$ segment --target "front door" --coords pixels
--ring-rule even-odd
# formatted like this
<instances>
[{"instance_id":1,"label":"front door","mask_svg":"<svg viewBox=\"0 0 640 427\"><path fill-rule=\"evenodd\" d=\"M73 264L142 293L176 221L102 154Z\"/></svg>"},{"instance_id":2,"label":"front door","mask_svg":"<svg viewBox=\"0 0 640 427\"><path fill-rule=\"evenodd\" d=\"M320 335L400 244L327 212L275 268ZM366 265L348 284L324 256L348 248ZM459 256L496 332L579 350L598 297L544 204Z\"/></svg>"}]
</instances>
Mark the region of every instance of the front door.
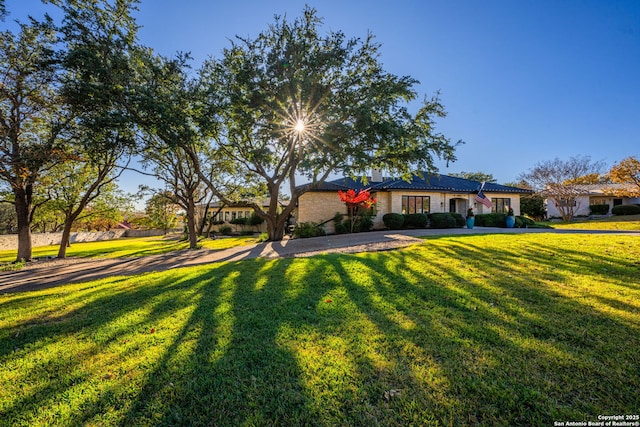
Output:
<instances>
[{"instance_id":1,"label":"front door","mask_svg":"<svg viewBox=\"0 0 640 427\"><path fill-rule=\"evenodd\" d=\"M454 199L450 199L449 205L449 212L454 213L456 212L456 200Z\"/></svg>"}]
</instances>

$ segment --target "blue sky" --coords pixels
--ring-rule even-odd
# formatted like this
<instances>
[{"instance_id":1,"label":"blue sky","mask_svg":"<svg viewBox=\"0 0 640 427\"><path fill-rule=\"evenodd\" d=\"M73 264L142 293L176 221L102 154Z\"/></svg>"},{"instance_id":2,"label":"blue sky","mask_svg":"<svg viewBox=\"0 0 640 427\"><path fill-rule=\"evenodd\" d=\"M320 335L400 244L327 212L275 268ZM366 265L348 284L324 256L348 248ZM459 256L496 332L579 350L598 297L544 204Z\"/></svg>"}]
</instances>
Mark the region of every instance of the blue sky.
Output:
<instances>
[{"instance_id":1,"label":"blue sky","mask_svg":"<svg viewBox=\"0 0 640 427\"><path fill-rule=\"evenodd\" d=\"M360 0L248 0L229 1L191 0L142 0L137 15L140 41L163 55L171 55L178 51L192 52L195 69L208 56L216 57L235 35L255 36L272 22L274 14L298 17L306 3L316 8L325 21L324 30L342 30L349 37L365 36L369 30L382 45L381 58L387 71L400 75L409 75L420 81L418 93L430 95L439 90L449 116L439 121L438 129L454 141L461 139L467 143L457 149L458 161L448 166L439 163L440 172L480 171L492 174L500 183L511 182L540 161L586 154L609 165L629 156L640 157L640 1L560 0L459 1L429 0L364 1ZM6 0L11 19L22 19L29 13L39 17L44 9L39 0ZM144 178L130 176L127 180L145 182Z\"/></svg>"}]
</instances>

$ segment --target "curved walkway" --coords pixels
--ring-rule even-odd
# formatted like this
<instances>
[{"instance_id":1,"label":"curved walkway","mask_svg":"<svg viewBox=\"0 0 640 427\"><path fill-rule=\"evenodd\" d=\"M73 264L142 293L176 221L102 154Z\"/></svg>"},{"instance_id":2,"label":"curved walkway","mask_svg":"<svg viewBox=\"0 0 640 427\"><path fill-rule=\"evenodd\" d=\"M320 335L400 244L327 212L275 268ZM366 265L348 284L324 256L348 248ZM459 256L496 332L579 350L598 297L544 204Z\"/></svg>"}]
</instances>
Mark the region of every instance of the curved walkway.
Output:
<instances>
[{"instance_id":1,"label":"curved walkway","mask_svg":"<svg viewBox=\"0 0 640 427\"><path fill-rule=\"evenodd\" d=\"M596 230L512 229L485 227L477 227L473 229L422 229L390 231L377 231L364 233L335 235L304 239L288 239L278 242L272 242L236 247L219 251L213 251L205 249L179 251L158 255L127 259L123 258L103 260L89 259L54 260L43 262L40 266L38 261L21 270L9 272L0 272L0 293L18 292L43 289L63 284L76 283L114 276L131 275L154 271L162 271L174 268L199 265L225 261L237 261L258 258L298 257L333 252L351 253L394 249L422 242L421 238L426 236L511 233L535 233L539 232L565 234L605 234L636 235L640 237L640 231Z\"/></svg>"}]
</instances>

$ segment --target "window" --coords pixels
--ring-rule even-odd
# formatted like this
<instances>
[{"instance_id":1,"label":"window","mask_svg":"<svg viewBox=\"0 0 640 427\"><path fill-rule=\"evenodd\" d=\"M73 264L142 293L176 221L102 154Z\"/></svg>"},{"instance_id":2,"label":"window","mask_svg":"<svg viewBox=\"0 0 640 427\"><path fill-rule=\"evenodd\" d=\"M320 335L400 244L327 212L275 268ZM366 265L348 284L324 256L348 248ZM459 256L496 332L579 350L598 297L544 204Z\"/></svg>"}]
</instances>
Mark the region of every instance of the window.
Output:
<instances>
[{"instance_id":1,"label":"window","mask_svg":"<svg viewBox=\"0 0 640 427\"><path fill-rule=\"evenodd\" d=\"M251 212L249 211L244 211L245 218L250 218L251 216Z\"/></svg>"},{"instance_id":2,"label":"window","mask_svg":"<svg viewBox=\"0 0 640 427\"><path fill-rule=\"evenodd\" d=\"M231 214L227 211L226 210L224 217L226 218L224 219L226 223L227 222L228 222L230 218L229 219L229 214Z\"/></svg>"},{"instance_id":3,"label":"window","mask_svg":"<svg viewBox=\"0 0 640 427\"><path fill-rule=\"evenodd\" d=\"M423 213L427 214L430 210L430 196L402 196L402 213L404 214Z\"/></svg>"},{"instance_id":4,"label":"window","mask_svg":"<svg viewBox=\"0 0 640 427\"><path fill-rule=\"evenodd\" d=\"M239 211L237 217L239 218L243 218L243 212L241 211Z\"/></svg>"},{"instance_id":5,"label":"window","mask_svg":"<svg viewBox=\"0 0 640 427\"><path fill-rule=\"evenodd\" d=\"M234 220L236 219L237 215L237 214L234 210L231 214L231 219Z\"/></svg>"},{"instance_id":6,"label":"window","mask_svg":"<svg viewBox=\"0 0 640 427\"><path fill-rule=\"evenodd\" d=\"M493 205L492 212L497 213L507 213L511 205L511 199L509 198L492 198L491 201Z\"/></svg>"}]
</instances>

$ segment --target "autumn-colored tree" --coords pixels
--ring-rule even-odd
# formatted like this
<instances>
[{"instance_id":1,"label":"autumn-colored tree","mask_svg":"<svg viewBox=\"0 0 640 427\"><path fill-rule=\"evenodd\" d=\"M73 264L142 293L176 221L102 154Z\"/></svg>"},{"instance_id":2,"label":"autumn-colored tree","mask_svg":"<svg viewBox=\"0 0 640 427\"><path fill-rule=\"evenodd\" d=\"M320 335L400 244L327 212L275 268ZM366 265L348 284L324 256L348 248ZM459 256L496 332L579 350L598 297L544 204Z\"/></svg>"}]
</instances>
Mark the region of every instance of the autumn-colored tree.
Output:
<instances>
[{"instance_id":1,"label":"autumn-colored tree","mask_svg":"<svg viewBox=\"0 0 640 427\"><path fill-rule=\"evenodd\" d=\"M346 204L348 210L348 214L350 222L350 232L353 233L356 221L365 209L371 209L376 202L376 199L371 197L369 190L362 190L358 192L352 189L350 189L345 192L338 190L339 199Z\"/></svg>"},{"instance_id":2,"label":"autumn-colored tree","mask_svg":"<svg viewBox=\"0 0 640 427\"><path fill-rule=\"evenodd\" d=\"M611 181L615 183L627 184L624 189L619 189L615 192L621 196L634 197L640 197L640 161L633 156L624 159L619 163L614 165L610 171L609 174Z\"/></svg>"}]
</instances>

